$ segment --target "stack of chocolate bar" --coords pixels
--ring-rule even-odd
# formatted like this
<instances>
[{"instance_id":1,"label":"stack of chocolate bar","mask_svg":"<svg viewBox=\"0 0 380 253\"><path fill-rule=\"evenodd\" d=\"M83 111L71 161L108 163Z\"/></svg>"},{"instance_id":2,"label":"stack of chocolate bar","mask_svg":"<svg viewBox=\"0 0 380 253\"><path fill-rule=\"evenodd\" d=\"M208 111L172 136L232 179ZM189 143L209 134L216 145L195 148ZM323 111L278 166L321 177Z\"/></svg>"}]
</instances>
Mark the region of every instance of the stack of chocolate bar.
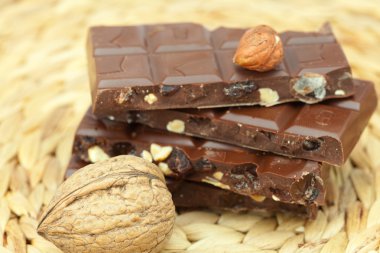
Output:
<instances>
[{"instance_id":1,"label":"stack of chocolate bar","mask_svg":"<svg viewBox=\"0 0 380 253\"><path fill-rule=\"evenodd\" d=\"M346 161L375 109L377 100L373 84L367 81L352 79L350 67L340 46L328 25L323 26L319 32L285 32L280 35L284 51L284 59L276 69L264 73L243 69L232 62L233 55L245 29L221 28L211 31L198 24L183 23L179 24L90 28L88 42L88 61L93 104L82 120L76 134L72 157L67 176L84 165L122 154L132 154L156 163L165 175L175 204L179 208L205 208L241 211L257 209L275 211L288 211L313 218L319 206L325 205L326 198L328 170L331 165L340 166Z\"/></svg>"}]
</instances>

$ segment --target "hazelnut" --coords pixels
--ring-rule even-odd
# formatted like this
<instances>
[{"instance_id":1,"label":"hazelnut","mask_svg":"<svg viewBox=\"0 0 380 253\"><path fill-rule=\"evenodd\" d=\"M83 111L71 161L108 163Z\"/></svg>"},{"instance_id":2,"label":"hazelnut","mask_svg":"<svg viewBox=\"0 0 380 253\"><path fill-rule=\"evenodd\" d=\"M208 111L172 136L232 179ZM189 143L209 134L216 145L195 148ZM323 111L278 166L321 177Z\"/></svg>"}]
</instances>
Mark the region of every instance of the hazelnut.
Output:
<instances>
[{"instance_id":1,"label":"hazelnut","mask_svg":"<svg viewBox=\"0 0 380 253\"><path fill-rule=\"evenodd\" d=\"M169 146L165 146L163 147L157 144L152 143L150 147L150 151L153 157L153 160L156 161L163 161L168 158L171 153L173 149L173 148Z\"/></svg>"},{"instance_id":2,"label":"hazelnut","mask_svg":"<svg viewBox=\"0 0 380 253\"><path fill-rule=\"evenodd\" d=\"M166 127L168 131L178 133L183 133L185 130L185 123L181 120L175 119L175 120L168 122L167 126Z\"/></svg>"},{"instance_id":3,"label":"hazelnut","mask_svg":"<svg viewBox=\"0 0 380 253\"><path fill-rule=\"evenodd\" d=\"M274 104L279 100L279 96L277 92L269 88L261 88L258 90L260 94L260 104L263 105L269 106Z\"/></svg>"},{"instance_id":4,"label":"hazelnut","mask_svg":"<svg viewBox=\"0 0 380 253\"><path fill-rule=\"evenodd\" d=\"M153 93L151 93L149 94L144 97L144 101L151 105L151 104L155 103L158 99L157 98Z\"/></svg>"},{"instance_id":5,"label":"hazelnut","mask_svg":"<svg viewBox=\"0 0 380 253\"><path fill-rule=\"evenodd\" d=\"M265 25L261 25L250 29L245 32L241 38L237 49L235 54L233 58L234 63L248 69L257 71L262 72L268 71L273 69L282 61L283 57L283 48L281 40L276 31L270 27Z\"/></svg>"},{"instance_id":6,"label":"hazelnut","mask_svg":"<svg viewBox=\"0 0 380 253\"><path fill-rule=\"evenodd\" d=\"M143 150L141 154L141 157L145 160L149 162L152 162L153 160L153 158L150 152L145 150Z\"/></svg>"},{"instance_id":7,"label":"hazelnut","mask_svg":"<svg viewBox=\"0 0 380 253\"><path fill-rule=\"evenodd\" d=\"M98 146L93 146L88 149L88 155L90 162L94 163L106 160L110 158L108 154L107 154Z\"/></svg>"}]
</instances>

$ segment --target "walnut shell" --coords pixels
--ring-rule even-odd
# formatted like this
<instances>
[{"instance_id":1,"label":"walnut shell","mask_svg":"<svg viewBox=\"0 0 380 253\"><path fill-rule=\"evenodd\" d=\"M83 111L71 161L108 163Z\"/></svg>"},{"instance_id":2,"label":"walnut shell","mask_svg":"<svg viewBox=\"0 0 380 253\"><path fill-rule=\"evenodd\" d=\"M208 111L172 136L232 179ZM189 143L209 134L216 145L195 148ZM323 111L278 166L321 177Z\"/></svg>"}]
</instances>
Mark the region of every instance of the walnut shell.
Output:
<instances>
[{"instance_id":1,"label":"walnut shell","mask_svg":"<svg viewBox=\"0 0 380 253\"><path fill-rule=\"evenodd\" d=\"M275 30L268 26L262 25L250 29L245 32L241 38L237 49L233 59L234 63L239 65L250 70L253 70L261 72L268 71L273 69L282 61L283 57L283 48L281 40Z\"/></svg>"},{"instance_id":2,"label":"walnut shell","mask_svg":"<svg viewBox=\"0 0 380 253\"><path fill-rule=\"evenodd\" d=\"M175 211L171 196L166 186L164 176L157 166L142 159L134 156L119 156L108 160L89 165L77 171L60 186L41 218L38 227L38 233L53 243L66 253L77 252L157 252L163 247L165 242L170 236L174 225Z\"/></svg>"}]
</instances>

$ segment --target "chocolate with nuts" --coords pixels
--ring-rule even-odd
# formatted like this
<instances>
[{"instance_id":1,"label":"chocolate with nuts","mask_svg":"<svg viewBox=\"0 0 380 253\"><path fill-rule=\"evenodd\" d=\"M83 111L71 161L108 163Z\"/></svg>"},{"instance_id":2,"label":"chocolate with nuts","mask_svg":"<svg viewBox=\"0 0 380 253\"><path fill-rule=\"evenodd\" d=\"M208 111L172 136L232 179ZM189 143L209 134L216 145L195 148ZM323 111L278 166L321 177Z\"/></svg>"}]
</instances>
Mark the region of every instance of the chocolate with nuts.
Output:
<instances>
[{"instance_id":1,"label":"chocolate with nuts","mask_svg":"<svg viewBox=\"0 0 380 253\"><path fill-rule=\"evenodd\" d=\"M318 205L304 205L284 203L268 198L263 199L253 198L234 193L228 190L224 190L204 183L198 183L189 181L179 180L171 178L166 178L166 183L172 195L173 201L177 210L184 210L204 208L212 209L217 211L224 210L235 212L244 212L253 210L257 211L272 212L288 212L313 219L315 218L318 209ZM88 162L84 162L74 155L73 155L68 166L66 173L66 178L68 178L76 171L89 164Z\"/></svg>"},{"instance_id":2,"label":"chocolate with nuts","mask_svg":"<svg viewBox=\"0 0 380 253\"><path fill-rule=\"evenodd\" d=\"M319 32L283 32L279 36L283 45L284 59L275 69L264 73L245 69L234 64L232 60L239 41L246 30L234 28L220 28L210 31L198 24L186 23L157 25L106 27L92 27L89 33L88 51L89 70L93 103L93 112L98 116L108 116L131 110L142 110L184 108L201 108L260 104L268 106L291 101L302 101L308 103L315 103L326 99L346 97L353 94L353 86L350 67L342 50L328 25L323 26Z\"/></svg>"},{"instance_id":3,"label":"chocolate with nuts","mask_svg":"<svg viewBox=\"0 0 380 253\"><path fill-rule=\"evenodd\" d=\"M170 130L167 127L170 121L182 122L181 132L190 135L219 141L255 149L267 151L287 156L319 161L335 165L342 165L346 161L364 129L377 104L376 92L372 83L367 81L355 80L355 95L349 98L324 102L316 105L309 105L290 103L267 108L259 107L250 107L232 108L172 110L130 112L129 114L115 115L116 120L123 121L130 120L156 128Z\"/></svg>"},{"instance_id":4,"label":"chocolate with nuts","mask_svg":"<svg viewBox=\"0 0 380 253\"><path fill-rule=\"evenodd\" d=\"M123 154L133 154L156 163L167 177L205 183L262 201L268 197L277 201L307 205L316 204L323 205L325 200L324 196L325 188L324 184L325 174L321 164L316 162L298 159L292 159L220 143L153 129L141 125L127 124L106 119L98 120L88 111L80 125L75 136L73 155L85 162L95 162L91 159L99 160L89 155L91 150L95 147L103 151L98 153L104 158L103 152L111 157Z\"/></svg>"}]
</instances>

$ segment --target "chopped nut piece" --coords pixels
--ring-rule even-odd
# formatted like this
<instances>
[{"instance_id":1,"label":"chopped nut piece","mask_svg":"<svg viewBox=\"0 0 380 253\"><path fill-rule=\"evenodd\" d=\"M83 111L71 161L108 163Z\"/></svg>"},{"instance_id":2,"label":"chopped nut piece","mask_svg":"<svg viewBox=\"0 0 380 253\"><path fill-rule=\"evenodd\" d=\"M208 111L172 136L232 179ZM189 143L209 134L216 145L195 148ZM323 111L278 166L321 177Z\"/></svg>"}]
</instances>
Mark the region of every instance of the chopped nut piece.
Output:
<instances>
[{"instance_id":1,"label":"chopped nut piece","mask_svg":"<svg viewBox=\"0 0 380 253\"><path fill-rule=\"evenodd\" d=\"M216 187L228 190L230 190L230 187L228 185L221 183L213 178L209 177L204 178L206 179L202 179L202 182L210 184Z\"/></svg>"},{"instance_id":2,"label":"chopped nut piece","mask_svg":"<svg viewBox=\"0 0 380 253\"><path fill-rule=\"evenodd\" d=\"M151 93L149 94L144 97L144 101L151 105L151 104L155 103L158 99L157 98L154 94Z\"/></svg>"},{"instance_id":3,"label":"chopped nut piece","mask_svg":"<svg viewBox=\"0 0 380 253\"><path fill-rule=\"evenodd\" d=\"M346 94L344 90L339 89L337 90L336 90L334 94L340 96L344 96Z\"/></svg>"},{"instance_id":4,"label":"chopped nut piece","mask_svg":"<svg viewBox=\"0 0 380 253\"><path fill-rule=\"evenodd\" d=\"M263 202L266 198L265 196L261 195L254 194L252 196L251 194L251 198L255 201L258 202Z\"/></svg>"},{"instance_id":5,"label":"chopped nut piece","mask_svg":"<svg viewBox=\"0 0 380 253\"><path fill-rule=\"evenodd\" d=\"M141 154L141 157L147 161L150 162L154 161L153 160L151 153L149 151L143 150Z\"/></svg>"},{"instance_id":6,"label":"chopped nut piece","mask_svg":"<svg viewBox=\"0 0 380 253\"><path fill-rule=\"evenodd\" d=\"M153 143L150 147L150 151L153 157L153 160L156 161L163 161L169 157L173 149L171 146L162 146Z\"/></svg>"},{"instance_id":7,"label":"chopped nut piece","mask_svg":"<svg viewBox=\"0 0 380 253\"><path fill-rule=\"evenodd\" d=\"M275 201L280 201L280 197L279 199L276 195L272 195L272 199Z\"/></svg>"},{"instance_id":8,"label":"chopped nut piece","mask_svg":"<svg viewBox=\"0 0 380 253\"><path fill-rule=\"evenodd\" d=\"M168 122L167 127L166 125L167 130L172 132L179 133L183 133L185 130L185 123L181 120L175 119L175 120Z\"/></svg>"},{"instance_id":9,"label":"chopped nut piece","mask_svg":"<svg viewBox=\"0 0 380 253\"><path fill-rule=\"evenodd\" d=\"M99 146L93 146L88 149L88 154L89 160L93 163L94 163L106 160L110 158L109 155L104 152Z\"/></svg>"},{"instance_id":10,"label":"chopped nut piece","mask_svg":"<svg viewBox=\"0 0 380 253\"><path fill-rule=\"evenodd\" d=\"M214 178L218 180L221 180L223 177L223 173L218 171L219 172L215 172L213 175Z\"/></svg>"},{"instance_id":11,"label":"chopped nut piece","mask_svg":"<svg viewBox=\"0 0 380 253\"><path fill-rule=\"evenodd\" d=\"M277 92L269 88L261 88L259 89L260 97L260 104L270 106L268 105L272 105L279 100L279 96Z\"/></svg>"},{"instance_id":12,"label":"chopped nut piece","mask_svg":"<svg viewBox=\"0 0 380 253\"><path fill-rule=\"evenodd\" d=\"M161 162L158 165L158 166L162 172L163 172L165 176L169 176L174 174L172 170L169 167L167 163Z\"/></svg>"},{"instance_id":13,"label":"chopped nut piece","mask_svg":"<svg viewBox=\"0 0 380 253\"><path fill-rule=\"evenodd\" d=\"M311 103L312 102L316 102L321 100L325 97L326 93L326 91L325 87L327 83L327 82L324 76L320 74L314 73L305 73L297 80L293 86L294 91L298 94L302 96L300 99L302 101Z\"/></svg>"}]
</instances>

